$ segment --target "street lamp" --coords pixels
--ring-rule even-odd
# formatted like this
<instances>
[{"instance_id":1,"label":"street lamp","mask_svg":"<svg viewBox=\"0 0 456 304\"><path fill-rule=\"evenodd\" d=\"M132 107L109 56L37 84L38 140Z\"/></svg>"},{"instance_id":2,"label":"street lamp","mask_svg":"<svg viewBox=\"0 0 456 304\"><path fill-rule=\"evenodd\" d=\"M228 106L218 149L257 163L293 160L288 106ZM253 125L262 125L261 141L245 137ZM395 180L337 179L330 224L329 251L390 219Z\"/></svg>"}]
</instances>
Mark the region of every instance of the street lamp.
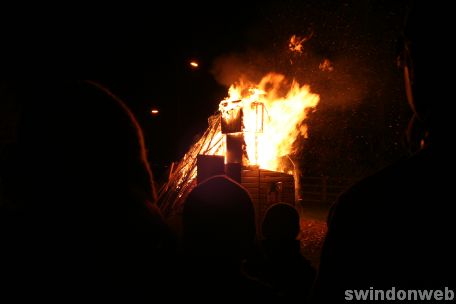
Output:
<instances>
[{"instance_id":1,"label":"street lamp","mask_svg":"<svg viewBox=\"0 0 456 304\"><path fill-rule=\"evenodd\" d=\"M197 62L193 60L191 61L190 62L190 66L194 69L198 68L199 66L198 62Z\"/></svg>"}]
</instances>

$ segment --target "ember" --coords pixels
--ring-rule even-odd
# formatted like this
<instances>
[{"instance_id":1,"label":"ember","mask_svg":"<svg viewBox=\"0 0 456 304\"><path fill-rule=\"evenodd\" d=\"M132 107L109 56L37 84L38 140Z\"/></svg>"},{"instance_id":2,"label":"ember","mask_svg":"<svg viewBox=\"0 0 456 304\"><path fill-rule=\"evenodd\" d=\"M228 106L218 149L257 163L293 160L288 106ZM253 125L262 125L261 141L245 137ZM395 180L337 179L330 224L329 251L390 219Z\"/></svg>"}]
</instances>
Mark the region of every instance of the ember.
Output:
<instances>
[{"instance_id":1,"label":"ember","mask_svg":"<svg viewBox=\"0 0 456 304\"><path fill-rule=\"evenodd\" d=\"M290 38L289 47L290 51L300 54L302 54L303 50L303 43L304 43L310 39L312 37L313 33L311 33L311 34L305 37L300 37L296 35L294 35Z\"/></svg>"}]
</instances>

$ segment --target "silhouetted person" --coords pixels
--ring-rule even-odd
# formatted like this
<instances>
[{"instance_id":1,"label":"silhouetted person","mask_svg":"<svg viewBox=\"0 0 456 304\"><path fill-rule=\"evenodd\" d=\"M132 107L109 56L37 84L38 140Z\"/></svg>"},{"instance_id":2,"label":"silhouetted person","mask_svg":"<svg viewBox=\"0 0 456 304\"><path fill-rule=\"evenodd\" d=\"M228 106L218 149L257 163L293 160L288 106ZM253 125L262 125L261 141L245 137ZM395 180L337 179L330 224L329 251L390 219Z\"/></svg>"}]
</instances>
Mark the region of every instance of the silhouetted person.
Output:
<instances>
[{"instance_id":1,"label":"silhouetted person","mask_svg":"<svg viewBox=\"0 0 456 304\"><path fill-rule=\"evenodd\" d=\"M2 263L8 263L12 277L7 280L32 294L50 297L60 295L70 298L89 295L111 298L123 295L151 295L161 290L155 284L164 280L166 258L171 252L172 239L154 204L154 186L151 172L147 161L142 132L134 116L124 103L105 89L93 83L64 81L26 81L14 84L15 98L22 109L18 139L2 172L5 194L11 204L0 211L7 217L6 229L0 232L9 243L3 251Z\"/></svg>"},{"instance_id":2,"label":"silhouetted person","mask_svg":"<svg viewBox=\"0 0 456 304\"><path fill-rule=\"evenodd\" d=\"M450 9L429 3L417 2L411 9L405 32L405 39L402 47L401 60L403 68L407 98L414 112L414 121L421 126L414 130L425 130L420 137L420 150L409 158L403 160L362 181L343 194L332 208L328 221L328 232L321 256L321 262L315 290L315 303L341 303L355 296L353 289L392 289L442 289L448 287L454 290L456 254L454 244L455 219L453 202L455 195L452 175L454 175L454 156L448 147L454 136L450 128L452 112L445 105L452 97L447 95L452 91L451 77L445 78L447 66L440 63L440 58L450 59L455 56L451 47L444 42L447 37L446 33L452 26L454 17L447 15Z\"/></svg>"},{"instance_id":3,"label":"silhouetted person","mask_svg":"<svg viewBox=\"0 0 456 304\"><path fill-rule=\"evenodd\" d=\"M266 213L262 225L262 233L265 239L261 243L264 254L265 260L260 269L261 274L260 279L272 286L282 294L285 300L292 301L296 300L303 302L308 298L309 292L315 278L315 271L308 260L301 255L300 248L300 243L297 239L300 231L300 224L299 215L295 208L288 204L280 203L271 206Z\"/></svg>"},{"instance_id":4,"label":"silhouetted person","mask_svg":"<svg viewBox=\"0 0 456 304\"><path fill-rule=\"evenodd\" d=\"M183 212L183 247L185 258L183 290L185 290L185 297L203 301L220 302L218 301L249 299L260 299L268 296L266 288L250 279L242 273L241 264L254 244L255 234L255 225L253 204L249 195L245 189L234 181L224 176L214 176L201 183L192 190L185 202Z\"/></svg>"}]
</instances>

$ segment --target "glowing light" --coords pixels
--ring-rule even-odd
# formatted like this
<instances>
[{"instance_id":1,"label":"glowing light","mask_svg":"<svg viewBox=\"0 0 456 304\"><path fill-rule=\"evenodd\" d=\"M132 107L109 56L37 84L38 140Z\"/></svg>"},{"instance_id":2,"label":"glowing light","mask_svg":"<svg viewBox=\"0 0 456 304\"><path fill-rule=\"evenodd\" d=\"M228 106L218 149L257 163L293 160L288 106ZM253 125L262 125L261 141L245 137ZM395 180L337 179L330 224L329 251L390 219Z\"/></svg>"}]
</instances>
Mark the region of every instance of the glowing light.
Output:
<instances>
[{"instance_id":1,"label":"glowing light","mask_svg":"<svg viewBox=\"0 0 456 304\"><path fill-rule=\"evenodd\" d=\"M319 65L319 69L322 71L328 72L332 72L334 69L330 60L328 59L324 59Z\"/></svg>"},{"instance_id":2,"label":"glowing light","mask_svg":"<svg viewBox=\"0 0 456 304\"><path fill-rule=\"evenodd\" d=\"M319 101L319 95L312 93L308 85L301 85L295 80L290 81L283 75L275 73L269 73L257 84L249 82L240 82L231 86L229 90L229 96L221 102L219 108L223 117L228 118L228 112L235 108L243 108L244 136L249 165L258 165L264 169L284 172L280 159L295 152L295 142L298 137L307 137L307 126L304 122L309 112L314 110Z\"/></svg>"},{"instance_id":3,"label":"glowing light","mask_svg":"<svg viewBox=\"0 0 456 304\"><path fill-rule=\"evenodd\" d=\"M199 64L195 61L191 61L190 64L191 67L194 68L198 68L199 66Z\"/></svg>"},{"instance_id":4,"label":"glowing light","mask_svg":"<svg viewBox=\"0 0 456 304\"><path fill-rule=\"evenodd\" d=\"M158 115L159 114L159 110L154 108L154 109L151 110L151 114L154 115Z\"/></svg>"},{"instance_id":5,"label":"glowing light","mask_svg":"<svg viewBox=\"0 0 456 304\"><path fill-rule=\"evenodd\" d=\"M310 34L304 37L296 36L298 35L293 35L290 39L289 44L288 46L290 51L298 54L302 54L304 49L303 44L304 46L304 43L311 39L313 35L313 32L310 33Z\"/></svg>"}]
</instances>

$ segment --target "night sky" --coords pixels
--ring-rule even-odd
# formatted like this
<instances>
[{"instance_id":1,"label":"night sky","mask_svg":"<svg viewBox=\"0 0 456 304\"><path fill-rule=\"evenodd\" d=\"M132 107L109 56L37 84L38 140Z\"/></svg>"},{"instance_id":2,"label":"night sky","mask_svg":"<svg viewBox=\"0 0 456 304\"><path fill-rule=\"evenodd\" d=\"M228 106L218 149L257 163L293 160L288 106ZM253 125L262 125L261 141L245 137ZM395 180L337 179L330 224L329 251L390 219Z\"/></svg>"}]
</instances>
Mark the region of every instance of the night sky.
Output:
<instances>
[{"instance_id":1,"label":"night sky","mask_svg":"<svg viewBox=\"0 0 456 304\"><path fill-rule=\"evenodd\" d=\"M223 2L202 3L152 2L143 7L123 6L102 9L87 7L63 8L48 25L28 26L11 35L13 40L21 44L19 55L21 64L39 73L44 70L60 77L72 77L97 80L109 88L130 106L144 128L151 162L156 175L161 175L172 161L177 161L207 125L207 118L217 110L218 104L226 95L228 85L242 74L256 80L267 72L275 71L311 85L313 91L321 95L321 100L316 112L309 119L309 139L300 141L301 152L295 157L309 175L363 176L406 154L404 146L404 130L410 115L402 89L401 74L395 65L396 45L404 17L405 1L285 1L253 3ZM289 39L293 34L312 37L305 45L301 56L292 55L287 48ZM321 71L317 66L325 59L329 59L334 67L332 72ZM190 69L189 62L194 59L200 63L199 69ZM152 116L149 111L156 106L160 111L159 116Z\"/></svg>"}]
</instances>

